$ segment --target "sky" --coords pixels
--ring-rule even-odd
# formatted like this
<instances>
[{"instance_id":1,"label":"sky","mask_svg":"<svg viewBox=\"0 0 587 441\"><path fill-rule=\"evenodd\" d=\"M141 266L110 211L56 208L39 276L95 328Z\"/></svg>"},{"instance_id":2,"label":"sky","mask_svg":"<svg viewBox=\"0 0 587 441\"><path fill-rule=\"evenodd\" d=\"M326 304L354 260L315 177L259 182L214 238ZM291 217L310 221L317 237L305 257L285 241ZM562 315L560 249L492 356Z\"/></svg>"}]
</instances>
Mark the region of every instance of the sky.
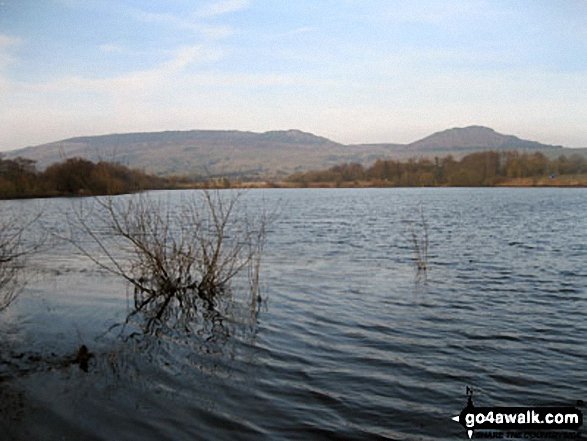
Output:
<instances>
[{"instance_id":1,"label":"sky","mask_svg":"<svg viewBox=\"0 0 587 441\"><path fill-rule=\"evenodd\" d=\"M587 0L173 0L159 1L117 0L0 0L0 152L77 136L133 132L200 129L262 131L300 129L343 143L411 142L433 133L453 127L481 125L526 139L570 147L587 147Z\"/></svg>"}]
</instances>

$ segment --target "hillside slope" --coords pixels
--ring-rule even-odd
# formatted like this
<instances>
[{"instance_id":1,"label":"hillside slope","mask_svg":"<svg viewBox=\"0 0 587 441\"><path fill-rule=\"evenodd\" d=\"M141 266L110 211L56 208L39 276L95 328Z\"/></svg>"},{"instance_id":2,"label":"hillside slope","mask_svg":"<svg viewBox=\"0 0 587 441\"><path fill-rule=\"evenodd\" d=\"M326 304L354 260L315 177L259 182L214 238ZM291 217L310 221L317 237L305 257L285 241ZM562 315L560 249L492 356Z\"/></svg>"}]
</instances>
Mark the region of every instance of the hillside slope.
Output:
<instances>
[{"instance_id":1,"label":"hillside slope","mask_svg":"<svg viewBox=\"0 0 587 441\"><path fill-rule=\"evenodd\" d=\"M407 149L414 151L447 150L448 149L482 149L505 150L528 150L562 148L561 146L557 146L547 145L532 141L524 140L512 135L504 135L497 132L490 128L481 126L470 126L463 128L452 128L444 131L438 132L407 145Z\"/></svg>"},{"instance_id":2,"label":"hillside slope","mask_svg":"<svg viewBox=\"0 0 587 441\"><path fill-rule=\"evenodd\" d=\"M95 161L99 160L114 161L162 175L176 174L235 175L251 177L274 177L287 176L295 171L316 168L326 168L344 162L369 163L380 157L390 156L390 147L364 149L340 144L319 136L297 130L275 131L260 133L237 131L209 131L195 130L187 131L118 134L73 138L18 150L5 153L7 157L23 156L37 161L38 168L42 169L54 162L77 156Z\"/></svg>"},{"instance_id":3,"label":"hillside slope","mask_svg":"<svg viewBox=\"0 0 587 441\"><path fill-rule=\"evenodd\" d=\"M35 160L39 169L67 158L80 157L95 161L101 160L118 162L131 167L162 175L176 174L237 176L248 179L278 179L294 172L315 169L324 169L346 162L357 162L369 167L378 158L406 159L417 156L443 156L452 153L456 158L475 150L498 149L525 150L540 150L550 156L562 154L561 147L526 141L511 135L502 135L487 127L473 126L464 128L455 128L436 133L410 144L376 144L344 145L316 135L296 130L274 131L262 133L239 131L219 131L203 130L116 134L96 136L78 137L13 151L5 153L8 158L21 156Z\"/></svg>"}]
</instances>

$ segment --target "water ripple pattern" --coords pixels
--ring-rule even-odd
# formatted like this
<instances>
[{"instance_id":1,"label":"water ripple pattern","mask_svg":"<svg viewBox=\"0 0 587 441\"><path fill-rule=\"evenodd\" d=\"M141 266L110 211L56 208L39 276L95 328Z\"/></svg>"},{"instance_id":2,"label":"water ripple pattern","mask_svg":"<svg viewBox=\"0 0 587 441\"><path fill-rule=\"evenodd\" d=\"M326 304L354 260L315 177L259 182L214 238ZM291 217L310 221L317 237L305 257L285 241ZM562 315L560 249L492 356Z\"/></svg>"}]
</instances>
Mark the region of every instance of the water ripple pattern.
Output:
<instances>
[{"instance_id":1,"label":"water ripple pattern","mask_svg":"<svg viewBox=\"0 0 587 441\"><path fill-rule=\"evenodd\" d=\"M269 300L249 328L212 341L197 336L151 342L148 347L127 345L103 331L126 317L126 285L82 259L70 245L59 243L34 258L35 272L18 303L2 316L2 327L10 354L37 355L42 366L4 382L6 396L25 409L3 418L4 432L13 439L109 439L126 440L259 439L282 440L465 439L463 428L449 419L464 407L466 385L474 388L477 406L572 405L587 398L587 292L587 200L583 189L283 189L250 191L245 198L252 206L279 207L279 218L271 225L260 280ZM428 223L429 245L428 269L424 278L417 274L409 224L420 219L421 212ZM83 341L99 355L87 374L42 361L70 352ZM46 228L60 230L70 199L46 201L44 217ZM177 192L164 195L179 200Z\"/></svg>"}]
</instances>

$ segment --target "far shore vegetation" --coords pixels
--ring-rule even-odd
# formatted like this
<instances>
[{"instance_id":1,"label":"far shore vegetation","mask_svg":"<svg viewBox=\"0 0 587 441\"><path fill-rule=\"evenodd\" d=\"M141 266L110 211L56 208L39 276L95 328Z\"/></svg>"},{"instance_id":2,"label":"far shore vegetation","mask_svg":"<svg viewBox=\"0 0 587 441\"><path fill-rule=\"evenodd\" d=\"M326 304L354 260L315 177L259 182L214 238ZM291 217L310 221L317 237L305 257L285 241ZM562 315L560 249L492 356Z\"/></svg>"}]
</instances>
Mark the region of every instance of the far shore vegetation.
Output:
<instances>
[{"instance_id":1,"label":"far shore vegetation","mask_svg":"<svg viewBox=\"0 0 587 441\"><path fill-rule=\"evenodd\" d=\"M392 160L378 160L370 167L366 168L360 164L342 164L323 170L293 173L286 181L294 186L311 187L433 187L439 186L452 187L534 186L587 186L587 159L583 156L576 154L567 157L563 155L552 161L540 152L528 153L521 153L514 151L484 151L470 154L457 161L452 156L412 159L403 162Z\"/></svg>"},{"instance_id":2,"label":"far shore vegetation","mask_svg":"<svg viewBox=\"0 0 587 441\"><path fill-rule=\"evenodd\" d=\"M244 177L225 176L203 177L172 176L164 177L154 175L116 163L100 161L96 163L82 158L72 158L52 165L43 171L37 171L34 161L25 158L3 159L0 155L0 199L110 195L124 194L147 190L163 189L214 188L272 188L323 187L327 188L346 187L477 187L512 186L587 187L587 158L578 154L550 159L540 152L492 151L483 151L469 154L458 161L451 156L427 158L423 157L410 159L406 161L378 159L372 166L366 167L357 163L345 163L325 170L299 171L282 180L248 180Z\"/></svg>"},{"instance_id":3,"label":"far shore vegetation","mask_svg":"<svg viewBox=\"0 0 587 441\"><path fill-rule=\"evenodd\" d=\"M22 198L101 195L112 195L130 193L143 190L169 188L169 180L164 178L150 175L140 170L131 169L123 165L107 162L100 162L96 163L80 158L73 158L51 165L44 172L37 171L34 161L20 157L13 159L0 159L0 198Z\"/></svg>"}]
</instances>

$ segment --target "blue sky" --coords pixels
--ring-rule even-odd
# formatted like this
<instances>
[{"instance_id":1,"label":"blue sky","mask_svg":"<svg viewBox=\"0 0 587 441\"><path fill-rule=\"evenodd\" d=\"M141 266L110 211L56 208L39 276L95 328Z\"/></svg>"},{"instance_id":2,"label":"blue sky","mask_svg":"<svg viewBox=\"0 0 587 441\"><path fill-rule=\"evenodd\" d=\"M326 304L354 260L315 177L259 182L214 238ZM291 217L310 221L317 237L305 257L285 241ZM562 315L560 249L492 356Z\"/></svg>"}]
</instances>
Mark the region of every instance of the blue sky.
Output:
<instances>
[{"instance_id":1,"label":"blue sky","mask_svg":"<svg viewBox=\"0 0 587 441\"><path fill-rule=\"evenodd\" d=\"M82 135L161 130L226 129L261 131L296 128L345 143L410 142L442 129L478 124L528 139L574 147L587 146L587 2L582 0L290 0L0 0L0 151Z\"/></svg>"}]
</instances>

